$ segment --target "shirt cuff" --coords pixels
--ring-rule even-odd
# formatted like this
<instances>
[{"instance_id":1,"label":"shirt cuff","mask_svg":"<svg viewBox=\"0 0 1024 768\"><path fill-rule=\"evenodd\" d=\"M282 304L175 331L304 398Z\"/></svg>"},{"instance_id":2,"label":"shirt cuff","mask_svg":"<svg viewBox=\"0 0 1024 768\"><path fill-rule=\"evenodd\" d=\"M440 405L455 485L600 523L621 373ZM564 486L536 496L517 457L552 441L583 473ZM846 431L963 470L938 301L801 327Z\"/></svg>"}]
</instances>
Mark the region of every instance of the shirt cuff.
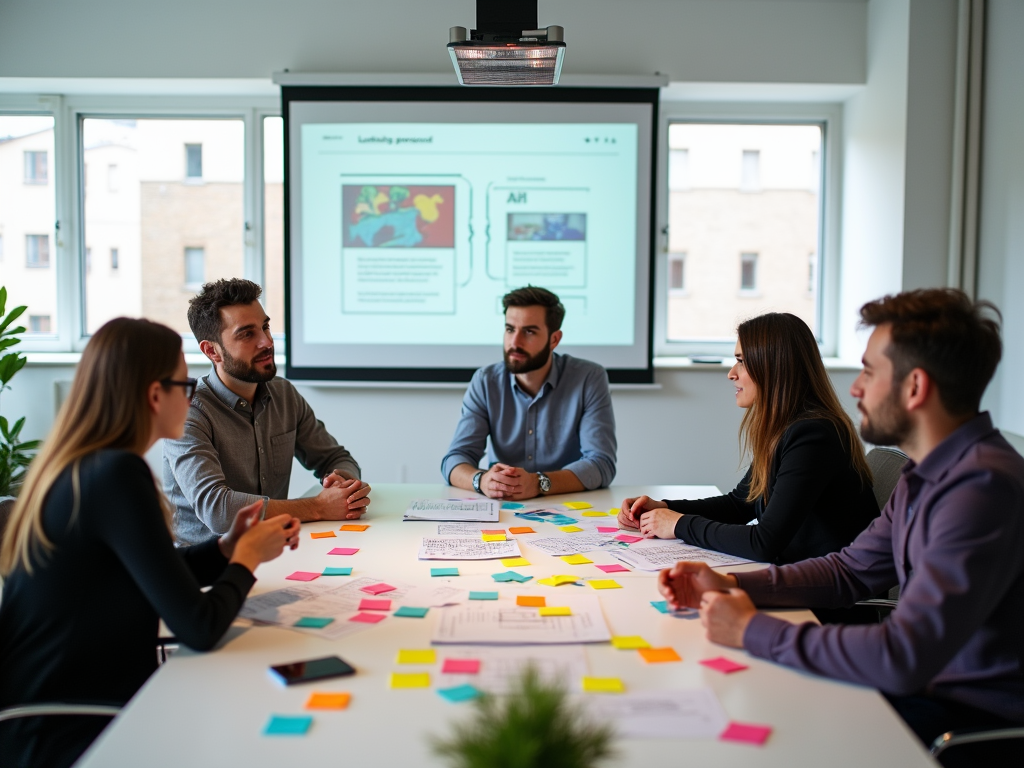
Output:
<instances>
[{"instance_id":1,"label":"shirt cuff","mask_svg":"<svg viewBox=\"0 0 1024 768\"><path fill-rule=\"evenodd\" d=\"M753 571L737 572L731 572L728 574L735 577L738 583L737 587L747 592L756 603L755 596L765 594L771 592L772 582L772 574L770 568L764 568Z\"/></svg>"},{"instance_id":2,"label":"shirt cuff","mask_svg":"<svg viewBox=\"0 0 1024 768\"><path fill-rule=\"evenodd\" d=\"M563 467L560 469L571 471L579 480L587 490L593 490L602 487L602 479L600 471L592 462L584 460L578 460Z\"/></svg>"},{"instance_id":3,"label":"shirt cuff","mask_svg":"<svg viewBox=\"0 0 1024 768\"><path fill-rule=\"evenodd\" d=\"M777 639L788 627L793 625L782 619L776 618L763 613L757 613L748 624L744 633L743 640L744 649L757 657L773 661L772 649L776 644Z\"/></svg>"},{"instance_id":4,"label":"shirt cuff","mask_svg":"<svg viewBox=\"0 0 1024 768\"><path fill-rule=\"evenodd\" d=\"M453 470L458 466L462 464L468 464L477 469L479 462L479 458L475 461L470 457L455 454L446 457L442 463L442 472L445 482L450 484L450 476Z\"/></svg>"},{"instance_id":5,"label":"shirt cuff","mask_svg":"<svg viewBox=\"0 0 1024 768\"><path fill-rule=\"evenodd\" d=\"M358 466L350 462L346 462L334 468L333 471L341 473L342 472L346 473L352 477L361 480L361 473Z\"/></svg>"}]
</instances>

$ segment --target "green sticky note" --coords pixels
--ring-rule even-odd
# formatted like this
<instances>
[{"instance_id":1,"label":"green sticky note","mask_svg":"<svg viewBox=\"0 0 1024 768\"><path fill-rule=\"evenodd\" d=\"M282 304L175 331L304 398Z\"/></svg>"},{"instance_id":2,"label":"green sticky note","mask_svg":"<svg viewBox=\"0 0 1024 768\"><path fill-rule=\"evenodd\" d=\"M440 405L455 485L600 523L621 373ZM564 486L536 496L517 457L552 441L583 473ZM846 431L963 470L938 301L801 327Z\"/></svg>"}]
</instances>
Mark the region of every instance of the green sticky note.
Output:
<instances>
[{"instance_id":1,"label":"green sticky note","mask_svg":"<svg viewBox=\"0 0 1024 768\"><path fill-rule=\"evenodd\" d=\"M352 572L352 567L326 567L321 574L325 576L349 576Z\"/></svg>"},{"instance_id":2,"label":"green sticky note","mask_svg":"<svg viewBox=\"0 0 1024 768\"><path fill-rule=\"evenodd\" d=\"M324 628L335 620L333 618L325 617L303 617L294 623L294 627L315 628Z\"/></svg>"},{"instance_id":3,"label":"green sticky note","mask_svg":"<svg viewBox=\"0 0 1024 768\"><path fill-rule=\"evenodd\" d=\"M455 576L459 576L459 571L457 567L438 567L434 568L431 568L431 576L434 577Z\"/></svg>"},{"instance_id":4,"label":"green sticky note","mask_svg":"<svg viewBox=\"0 0 1024 768\"><path fill-rule=\"evenodd\" d=\"M312 716L290 716L272 715L270 720L264 730L264 735L305 735L309 729L313 721Z\"/></svg>"},{"instance_id":5,"label":"green sticky note","mask_svg":"<svg viewBox=\"0 0 1024 768\"><path fill-rule=\"evenodd\" d=\"M476 698L480 695L480 691L472 685L464 684L455 687L437 690L438 694L447 700L453 703L458 703L471 700Z\"/></svg>"},{"instance_id":6,"label":"green sticky note","mask_svg":"<svg viewBox=\"0 0 1024 768\"><path fill-rule=\"evenodd\" d=\"M404 617L421 618L425 617L429 609L424 607L418 607L402 606L392 615L399 617Z\"/></svg>"},{"instance_id":7,"label":"green sticky note","mask_svg":"<svg viewBox=\"0 0 1024 768\"><path fill-rule=\"evenodd\" d=\"M470 591L469 596L469 600L498 600L498 591Z\"/></svg>"}]
</instances>

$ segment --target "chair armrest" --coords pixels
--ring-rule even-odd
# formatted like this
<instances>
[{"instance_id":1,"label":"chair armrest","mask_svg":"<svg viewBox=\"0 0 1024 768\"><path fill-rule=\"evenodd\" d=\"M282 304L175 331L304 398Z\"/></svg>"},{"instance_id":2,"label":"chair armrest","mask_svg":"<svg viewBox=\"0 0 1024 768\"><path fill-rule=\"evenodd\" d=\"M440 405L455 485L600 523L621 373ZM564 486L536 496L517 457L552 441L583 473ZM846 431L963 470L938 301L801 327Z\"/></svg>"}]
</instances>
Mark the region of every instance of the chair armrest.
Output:
<instances>
[{"instance_id":1,"label":"chair armrest","mask_svg":"<svg viewBox=\"0 0 1024 768\"><path fill-rule=\"evenodd\" d=\"M29 717L56 715L84 715L114 717L120 712L120 707L101 705L81 705L58 703L42 704L22 705L0 710L0 721Z\"/></svg>"},{"instance_id":2,"label":"chair armrest","mask_svg":"<svg viewBox=\"0 0 1024 768\"><path fill-rule=\"evenodd\" d=\"M878 608L886 608L893 611L898 605L898 600L879 598L873 598L857 602L855 605Z\"/></svg>"},{"instance_id":3,"label":"chair armrest","mask_svg":"<svg viewBox=\"0 0 1024 768\"><path fill-rule=\"evenodd\" d=\"M1024 739L1024 727L1007 728L967 732L949 731L936 738L931 747L930 752L933 757L937 757L948 748L968 744L1010 739Z\"/></svg>"}]
</instances>

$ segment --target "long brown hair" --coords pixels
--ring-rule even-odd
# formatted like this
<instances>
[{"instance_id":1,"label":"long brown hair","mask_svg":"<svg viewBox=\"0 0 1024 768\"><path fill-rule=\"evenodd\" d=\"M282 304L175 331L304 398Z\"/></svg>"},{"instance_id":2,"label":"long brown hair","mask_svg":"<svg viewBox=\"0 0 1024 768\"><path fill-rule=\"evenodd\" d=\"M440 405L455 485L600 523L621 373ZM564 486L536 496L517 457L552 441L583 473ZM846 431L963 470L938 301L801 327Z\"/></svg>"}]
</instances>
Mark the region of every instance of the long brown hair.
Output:
<instances>
[{"instance_id":1,"label":"long brown hair","mask_svg":"<svg viewBox=\"0 0 1024 768\"><path fill-rule=\"evenodd\" d=\"M11 514L0 550L0 574L7 576L19 563L30 574L33 562L51 551L54 545L46 535L43 526L43 509L47 494L63 471L71 465L76 514L79 500L78 467L82 457L102 449L121 449L143 454L151 434L151 415L147 401L147 392L153 383L174 376L182 346L180 336L168 327L147 320L118 318L103 325L93 336L83 353L67 398L43 447L32 463L20 495ZM169 510L161 492L160 496L166 518Z\"/></svg>"},{"instance_id":2,"label":"long brown hair","mask_svg":"<svg viewBox=\"0 0 1024 768\"><path fill-rule=\"evenodd\" d=\"M850 418L843 409L824 367L815 338L804 321L790 313L767 313L742 322L737 329L745 367L757 390L754 402L743 417L741 428L743 448L752 454L751 477L747 501L752 502L759 498L768 501L768 485L774 455L784 433L794 422L805 419L827 419L832 423L849 451L853 467L864 484L871 484L871 475L861 443Z\"/></svg>"}]
</instances>

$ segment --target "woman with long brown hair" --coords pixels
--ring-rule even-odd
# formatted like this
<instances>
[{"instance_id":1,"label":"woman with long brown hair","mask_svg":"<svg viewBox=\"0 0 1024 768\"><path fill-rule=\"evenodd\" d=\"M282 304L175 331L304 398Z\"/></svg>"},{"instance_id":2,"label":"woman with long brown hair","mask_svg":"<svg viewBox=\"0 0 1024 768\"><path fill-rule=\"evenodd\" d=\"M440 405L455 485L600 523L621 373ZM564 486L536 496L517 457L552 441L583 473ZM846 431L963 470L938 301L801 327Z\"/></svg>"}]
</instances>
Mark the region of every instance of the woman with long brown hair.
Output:
<instances>
[{"instance_id":1,"label":"woman with long brown hair","mask_svg":"<svg viewBox=\"0 0 1024 768\"><path fill-rule=\"evenodd\" d=\"M100 328L85 348L67 399L44 446L31 467L0 546L0 573L5 579L0 607L0 708L31 703L125 704L154 670L160 617L180 641L198 650L212 649L233 621L254 582L254 568L297 543L298 521L286 515L259 521L261 503L240 510L229 533L202 545L175 549L169 527L170 509L142 455L160 438L180 438L196 382L188 377L179 334L167 327L144 320L118 318ZM72 764L107 723L100 717L48 717L24 718L0 723L0 750L4 766L66 766Z\"/></svg>"},{"instance_id":2,"label":"woman with long brown hair","mask_svg":"<svg viewBox=\"0 0 1024 768\"><path fill-rule=\"evenodd\" d=\"M879 513L872 489L871 476L860 440L848 415L844 412L824 368L814 336L804 321L789 313L767 313L739 324L735 364L727 375L736 388L736 405L746 410L741 426L743 447L751 456L751 465L737 487L727 495L698 500L654 500L646 496L624 499L618 517L620 524L638 529L647 538L677 538L694 545L766 563L789 563L834 552L849 544Z\"/></svg>"}]
</instances>

